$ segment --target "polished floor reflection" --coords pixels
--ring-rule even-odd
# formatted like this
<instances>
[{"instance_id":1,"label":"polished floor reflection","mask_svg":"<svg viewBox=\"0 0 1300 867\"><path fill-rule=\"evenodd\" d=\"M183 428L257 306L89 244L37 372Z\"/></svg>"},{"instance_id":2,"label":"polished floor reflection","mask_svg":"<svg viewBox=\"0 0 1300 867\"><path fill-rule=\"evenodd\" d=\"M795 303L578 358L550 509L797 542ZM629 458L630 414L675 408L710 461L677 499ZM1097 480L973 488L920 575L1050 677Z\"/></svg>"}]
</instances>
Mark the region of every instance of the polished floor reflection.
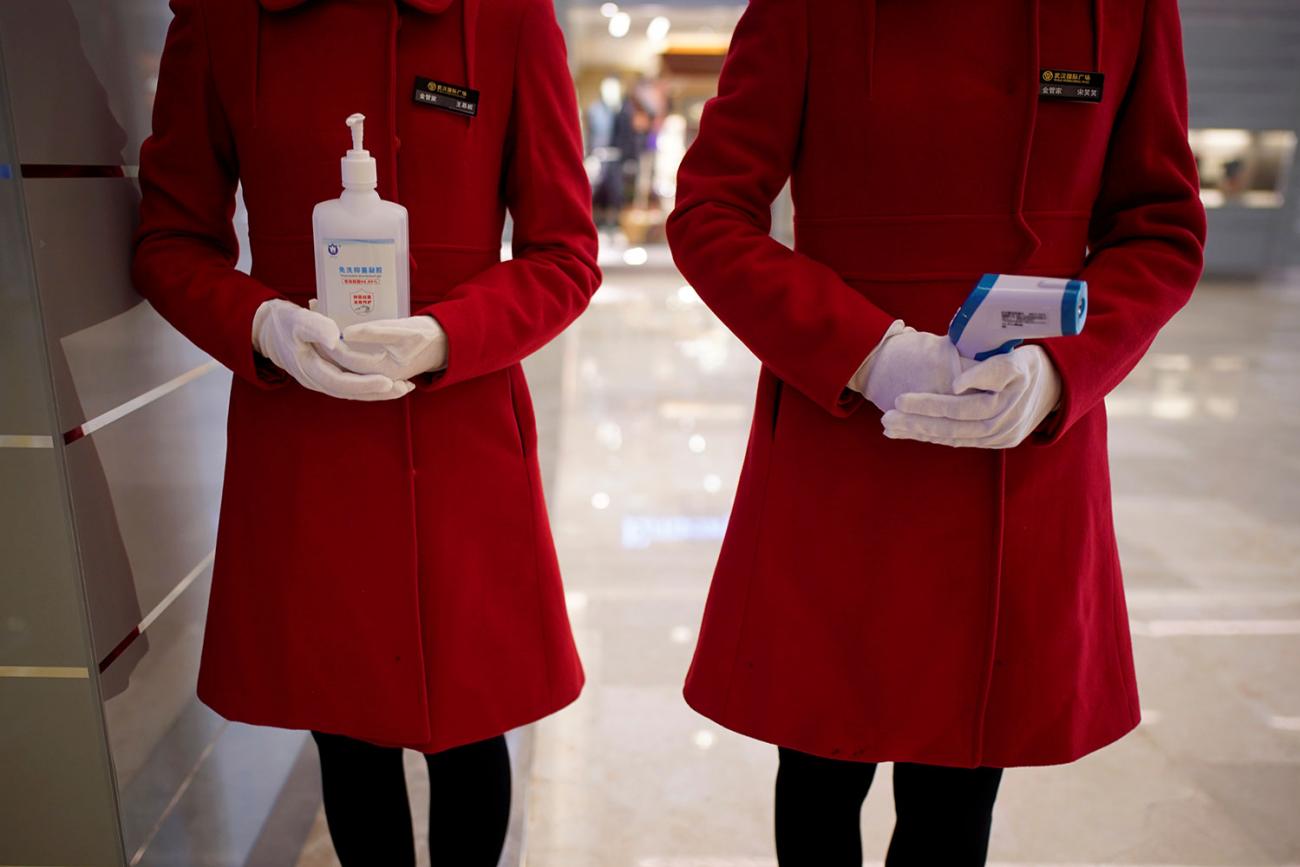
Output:
<instances>
[{"instance_id":1,"label":"polished floor reflection","mask_svg":"<svg viewBox=\"0 0 1300 867\"><path fill-rule=\"evenodd\" d=\"M1144 724L1116 745L1070 766L1014 770L1005 775L990 857L1002 865L1279 865L1300 862L1300 682L1300 451L1300 281L1204 286L1110 401L1115 500L1139 667ZM775 750L713 726L683 705L680 691L743 453L757 366L752 356L717 322L661 254L608 254L606 282L591 309L565 337L557 481L550 490L554 526L589 684L578 703L537 727L528 809L528 867L767 867L774 864L770 829ZM875 784L862 818L869 862L882 858L893 817L887 766Z\"/></svg>"}]
</instances>

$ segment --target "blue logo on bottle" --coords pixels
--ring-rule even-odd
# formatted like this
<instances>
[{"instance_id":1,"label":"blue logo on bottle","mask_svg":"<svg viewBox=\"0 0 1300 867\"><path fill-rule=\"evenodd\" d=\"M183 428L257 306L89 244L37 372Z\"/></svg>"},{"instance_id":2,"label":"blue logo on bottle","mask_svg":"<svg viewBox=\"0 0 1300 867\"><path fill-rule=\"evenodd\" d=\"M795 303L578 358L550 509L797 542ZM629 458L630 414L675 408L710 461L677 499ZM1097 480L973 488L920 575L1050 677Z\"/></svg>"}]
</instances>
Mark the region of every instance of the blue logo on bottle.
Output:
<instances>
[{"instance_id":1,"label":"blue logo on bottle","mask_svg":"<svg viewBox=\"0 0 1300 867\"><path fill-rule=\"evenodd\" d=\"M339 251L338 245L334 243L330 243L327 248L328 252L331 256L337 255Z\"/></svg>"}]
</instances>

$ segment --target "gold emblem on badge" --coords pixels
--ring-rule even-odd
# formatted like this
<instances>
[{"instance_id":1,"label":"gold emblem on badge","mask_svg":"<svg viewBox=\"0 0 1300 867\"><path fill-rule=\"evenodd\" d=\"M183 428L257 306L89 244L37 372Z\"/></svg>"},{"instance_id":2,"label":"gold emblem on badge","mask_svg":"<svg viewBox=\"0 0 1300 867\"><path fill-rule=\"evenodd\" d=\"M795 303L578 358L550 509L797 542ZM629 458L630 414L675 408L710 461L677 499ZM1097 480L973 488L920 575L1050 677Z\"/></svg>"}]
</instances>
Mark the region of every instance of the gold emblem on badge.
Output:
<instances>
[{"instance_id":1,"label":"gold emblem on badge","mask_svg":"<svg viewBox=\"0 0 1300 867\"><path fill-rule=\"evenodd\" d=\"M1042 73L1042 78L1044 82L1049 82L1053 80L1054 76L1053 72L1050 70L1044 70Z\"/></svg>"}]
</instances>

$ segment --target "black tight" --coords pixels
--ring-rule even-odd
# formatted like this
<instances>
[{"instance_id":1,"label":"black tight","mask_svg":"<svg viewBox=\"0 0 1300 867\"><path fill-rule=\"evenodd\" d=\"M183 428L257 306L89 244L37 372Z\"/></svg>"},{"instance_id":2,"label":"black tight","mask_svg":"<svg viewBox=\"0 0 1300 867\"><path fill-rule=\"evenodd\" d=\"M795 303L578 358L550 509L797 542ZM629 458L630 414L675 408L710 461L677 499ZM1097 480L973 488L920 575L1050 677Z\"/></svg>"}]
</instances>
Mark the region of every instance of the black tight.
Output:
<instances>
[{"instance_id":1,"label":"black tight","mask_svg":"<svg viewBox=\"0 0 1300 867\"><path fill-rule=\"evenodd\" d=\"M899 762L895 763L892 776L897 820L886 859L886 867L931 867L978 867L986 861L992 810L1002 772L1001 768L955 768ZM863 860L859 813L876 771L876 764L826 759L780 747L780 762L776 784L776 846L781 867L860 867Z\"/></svg>"},{"instance_id":2,"label":"black tight","mask_svg":"<svg viewBox=\"0 0 1300 867\"><path fill-rule=\"evenodd\" d=\"M379 746L344 736L313 731L321 761L323 798L330 835L342 867L369 865L408 867L415 864L414 840L401 749ZM430 779L429 844L432 864L460 867L496 867L504 844L511 800L511 771L505 737L499 736L425 756Z\"/></svg>"}]
</instances>

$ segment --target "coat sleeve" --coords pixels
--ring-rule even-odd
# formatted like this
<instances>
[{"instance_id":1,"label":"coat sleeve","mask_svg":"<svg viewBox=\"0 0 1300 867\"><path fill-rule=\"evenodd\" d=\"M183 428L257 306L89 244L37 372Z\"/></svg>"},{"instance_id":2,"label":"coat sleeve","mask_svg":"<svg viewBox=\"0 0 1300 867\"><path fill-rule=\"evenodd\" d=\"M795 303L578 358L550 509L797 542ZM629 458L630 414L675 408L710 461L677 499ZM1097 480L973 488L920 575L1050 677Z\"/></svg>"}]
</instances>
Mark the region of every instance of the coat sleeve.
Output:
<instances>
[{"instance_id":1,"label":"coat sleeve","mask_svg":"<svg viewBox=\"0 0 1300 867\"><path fill-rule=\"evenodd\" d=\"M417 379L417 388L435 389L508 367L545 345L581 314L601 281L597 261L597 237L591 214L591 193L583 162L575 92L567 62L564 41L550 0L528 0L517 46L512 115L506 153L504 192L514 224L511 260L493 266L451 290L443 299L417 312L435 317L448 337L448 366L432 376Z\"/></svg>"},{"instance_id":2,"label":"coat sleeve","mask_svg":"<svg viewBox=\"0 0 1300 867\"><path fill-rule=\"evenodd\" d=\"M847 415L863 402L861 395L845 386L894 320L821 263L789 249L770 236L771 204L792 172L800 142L808 60L806 0L751 0L735 31L719 82L718 95L705 106L698 136L679 168L677 205L668 222L667 233L676 264L708 306L771 371L837 417Z\"/></svg>"},{"instance_id":3,"label":"coat sleeve","mask_svg":"<svg viewBox=\"0 0 1300 867\"><path fill-rule=\"evenodd\" d=\"M232 222L239 171L233 138L212 79L200 0L170 0L174 16L167 33L161 61L153 114L153 133L141 146L139 177L142 194L139 225L135 235L132 271L135 288L181 333L244 379L266 389L285 382L285 374L257 357L252 344L252 318L259 305L279 294L235 268L239 251Z\"/></svg>"},{"instance_id":4,"label":"coat sleeve","mask_svg":"<svg viewBox=\"0 0 1300 867\"><path fill-rule=\"evenodd\" d=\"M1140 360L1164 324L1187 302L1202 271L1206 225L1195 161L1188 142L1187 92L1177 0L1148 0L1139 52L1127 94L1116 118L1089 230L1090 255L1080 276L1089 282L1089 309L1085 329L1077 336L1038 341L1051 358L1062 379L1062 399L1057 411L1028 442L1048 445L1060 439L1078 419L1097 406Z\"/></svg>"}]
</instances>

